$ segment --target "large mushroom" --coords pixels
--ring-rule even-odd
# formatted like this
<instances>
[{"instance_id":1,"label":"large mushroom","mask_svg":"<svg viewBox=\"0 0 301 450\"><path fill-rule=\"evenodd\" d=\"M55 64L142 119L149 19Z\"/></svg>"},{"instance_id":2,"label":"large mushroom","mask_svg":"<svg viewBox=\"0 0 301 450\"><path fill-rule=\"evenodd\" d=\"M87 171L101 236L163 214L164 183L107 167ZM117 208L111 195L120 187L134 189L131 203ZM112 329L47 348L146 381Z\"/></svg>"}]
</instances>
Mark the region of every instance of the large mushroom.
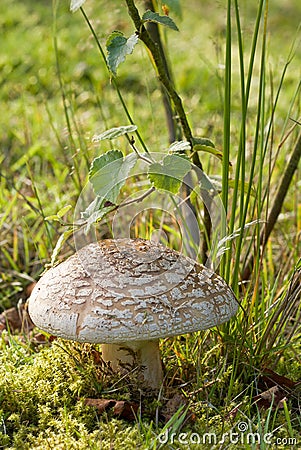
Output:
<instances>
[{"instance_id":1,"label":"large mushroom","mask_svg":"<svg viewBox=\"0 0 301 450\"><path fill-rule=\"evenodd\" d=\"M145 384L154 389L160 388L163 377L159 346L159 338L174 336L209 328L226 322L235 314L238 304L233 292L223 279L212 271L189 258L160 244L141 239L109 239L87 245L63 262L47 271L37 283L29 299L29 315L36 326L56 336L76 341L102 344L102 356L105 361L110 361L112 368L115 370L128 364L141 366Z\"/></svg>"}]
</instances>

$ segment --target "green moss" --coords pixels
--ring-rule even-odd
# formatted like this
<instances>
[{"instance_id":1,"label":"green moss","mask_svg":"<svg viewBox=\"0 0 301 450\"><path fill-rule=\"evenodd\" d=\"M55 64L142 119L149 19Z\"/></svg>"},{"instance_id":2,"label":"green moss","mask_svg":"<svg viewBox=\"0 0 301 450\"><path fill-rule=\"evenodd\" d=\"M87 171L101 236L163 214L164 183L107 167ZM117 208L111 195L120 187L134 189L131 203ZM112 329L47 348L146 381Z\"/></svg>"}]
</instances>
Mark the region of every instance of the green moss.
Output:
<instances>
[{"instance_id":1,"label":"green moss","mask_svg":"<svg viewBox=\"0 0 301 450\"><path fill-rule=\"evenodd\" d=\"M231 442L229 437L231 433L236 433L239 422L248 422L249 432L262 434L265 426L279 438L286 438L290 437L283 411L262 409L258 410L252 400L252 383L248 386L241 382L234 383L231 400L227 400L227 390L232 369L230 365L217 377L215 371L205 367L204 374L205 378L192 385L190 379L185 390L180 387L167 389L160 400L146 395L141 398L144 411L143 418L131 423L114 418L112 412L100 414L92 407L85 405L85 397L101 398L130 399L138 395L131 387L132 379L123 382L103 368L95 356L96 349L92 346L76 344L57 340L38 351L18 338L10 336L0 355L0 443L4 448L25 450L42 449L105 449L116 448L133 449L166 448L158 446L165 439L167 427L163 422L159 422L158 427L154 425L156 410L165 400L182 391L190 402L190 410L193 414L193 420L188 421L182 429L175 420L168 428L174 435L169 435L168 448L186 449L189 443L189 448L207 448L197 443L207 439L220 440L225 435L230 449L235 447ZM187 343L182 341L183 349L177 342L177 349L183 353ZM298 438L298 429L293 428L294 436ZM165 358L172 356L165 350Z\"/></svg>"},{"instance_id":2,"label":"green moss","mask_svg":"<svg viewBox=\"0 0 301 450\"><path fill-rule=\"evenodd\" d=\"M110 448L111 443L132 442L135 434L138 438L137 429L127 426L121 421L111 420L106 423L100 421L94 409L85 405L83 398L96 394L91 379L92 360L86 356L85 372L78 362L76 345L73 353L69 353L70 347L59 342L55 343L50 347L42 349L39 353L32 353L32 349L27 346L27 352L23 344L11 338L14 343L13 348L10 344L0 355L0 396L2 409L0 419L2 423L1 445L6 446L10 444L11 448L19 449L60 448Z\"/></svg>"}]
</instances>

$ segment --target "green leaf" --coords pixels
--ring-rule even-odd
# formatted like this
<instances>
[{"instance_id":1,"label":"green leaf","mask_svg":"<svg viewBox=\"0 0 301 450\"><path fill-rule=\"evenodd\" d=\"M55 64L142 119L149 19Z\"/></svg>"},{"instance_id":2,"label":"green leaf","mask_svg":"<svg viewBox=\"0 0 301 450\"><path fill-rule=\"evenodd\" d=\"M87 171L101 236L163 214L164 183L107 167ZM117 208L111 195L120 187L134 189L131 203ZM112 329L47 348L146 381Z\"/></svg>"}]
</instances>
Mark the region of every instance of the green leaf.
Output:
<instances>
[{"instance_id":1,"label":"green leaf","mask_svg":"<svg viewBox=\"0 0 301 450\"><path fill-rule=\"evenodd\" d=\"M143 14L142 19L143 23L148 22L154 22L168 27L176 31L179 31L178 28L172 19L168 16L162 16L157 13L150 10L148 10Z\"/></svg>"},{"instance_id":2,"label":"green leaf","mask_svg":"<svg viewBox=\"0 0 301 450\"><path fill-rule=\"evenodd\" d=\"M67 205L65 206L58 211L57 214L58 217L61 218L68 212L70 211L68 210L72 209L72 206L71 205Z\"/></svg>"},{"instance_id":3,"label":"green leaf","mask_svg":"<svg viewBox=\"0 0 301 450\"><path fill-rule=\"evenodd\" d=\"M64 224L62 217L73 207L70 205L66 205L66 206L60 209L57 214L52 215L45 217L44 221L56 221L62 223L60 224Z\"/></svg>"},{"instance_id":4,"label":"green leaf","mask_svg":"<svg viewBox=\"0 0 301 450\"><path fill-rule=\"evenodd\" d=\"M127 55L132 53L134 48L138 41L138 35L136 34L131 35L128 39L119 31L114 31L109 37L106 44L108 55L107 60L108 66L111 72L116 76L117 71L117 67L124 61Z\"/></svg>"},{"instance_id":5,"label":"green leaf","mask_svg":"<svg viewBox=\"0 0 301 450\"><path fill-rule=\"evenodd\" d=\"M103 198L99 196L96 196L94 200L89 204L85 210L81 212L81 219L89 219L95 212L100 210L104 202Z\"/></svg>"},{"instance_id":6,"label":"green leaf","mask_svg":"<svg viewBox=\"0 0 301 450\"><path fill-rule=\"evenodd\" d=\"M203 152L209 153L215 156L221 160L223 159L223 155L222 152L217 149L207 145L205 145L198 144L194 146L194 150L198 151Z\"/></svg>"},{"instance_id":7,"label":"green leaf","mask_svg":"<svg viewBox=\"0 0 301 450\"><path fill-rule=\"evenodd\" d=\"M130 171L136 163L137 158L135 153L133 153L124 158L122 152L118 150L112 150L97 158L93 161L90 169L89 176L90 181L93 186L95 194L99 196L102 199L110 202L116 205L116 203L120 190L125 183Z\"/></svg>"},{"instance_id":8,"label":"green leaf","mask_svg":"<svg viewBox=\"0 0 301 450\"><path fill-rule=\"evenodd\" d=\"M196 151L204 152L209 153L215 156L221 160L222 160L223 156L222 152L220 150L216 149L214 144L210 139L206 138L198 138L198 137L192 139L193 146L193 150Z\"/></svg>"},{"instance_id":9,"label":"green leaf","mask_svg":"<svg viewBox=\"0 0 301 450\"><path fill-rule=\"evenodd\" d=\"M84 231L86 235L90 230L92 225L98 222L104 218L107 214L116 209L116 205L111 204L107 205L110 202L107 202L101 197L97 195L96 197L81 214L81 219L85 219L85 226Z\"/></svg>"},{"instance_id":10,"label":"green leaf","mask_svg":"<svg viewBox=\"0 0 301 450\"><path fill-rule=\"evenodd\" d=\"M60 217L56 214L55 215L51 215L44 218L46 219L43 220L48 221L53 221L62 222Z\"/></svg>"},{"instance_id":11,"label":"green leaf","mask_svg":"<svg viewBox=\"0 0 301 450\"><path fill-rule=\"evenodd\" d=\"M70 9L71 12L75 12L84 4L86 0L71 0Z\"/></svg>"},{"instance_id":12,"label":"green leaf","mask_svg":"<svg viewBox=\"0 0 301 450\"><path fill-rule=\"evenodd\" d=\"M183 141L176 141L172 143L168 149L169 152L174 153L179 153L191 150L191 146L189 142L187 141L181 140Z\"/></svg>"},{"instance_id":13,"label":"green leaf","mask_svg":"<svg viewBox=\"0 0 301 450\"><path fill-rule=\"evenodd\" d=\"M59 253L67 239L73 234L74 230L73 228L69 228L61 234L54 249L52 253L51 259L50 266L54 266Z\"/></svg>"},{"instance_id":14,"label":"green leaf","mask_svg":"<svg viewBox=\"0 0 301 450\"><path fill-rule=\"evenodd\" d=\"M89 205L85 211L81 213L81 217L85 219L86 219L85 227L84 232L87 234L90 230L92 225L98 222L104 218L108 213L112 211L116 208L114 205L108 206L103 206L105 202L99 197L95 197L97 198Z\"/></svg>"},{"instance_id":15,"label":"green leaf","mask_svg":"<svg viewBox=\"0 0 301 450\"><path fill-rule=\"evenodd\" d=\"M111 139L109 140L116 138L125 134L134 132L138 129L136 125L127 125L129 126L125 126L115 127L110 129L98 135L94 135L92 139L93 142L98 142L104 140Z\"/></svg>"},{"instance_id":16,"label":"green leaf","mask_svg":"<svg viewBox=\"0 0 301 450\"><path fill-rule=\"evenodd\" d=\"M97 221L98 219L103 217L106 213L116 208L116 205L111 204L111 202L106 201L101 197L97 195L95 199L91 202L85 210L85 211L81 212L81 219L88 219L92 217L92 216L96 217L97 215Z\"/></svg>"},{"instance_id":17,"label":"green leaf","mask_svg":"<svg viewBox=\"0 0 301 450\"><path fill-rule=\"evenodd\" d=\"M191 169L191 165L187 157L173 154L174 155L167 155L163 160L163 164L159 163L154 163L149 166L148 177L151 182L155 188L160 189L171 192L175 194L177 193L180 187L184 177L189 171Z\"/></svg>"},{"instance_id":18,"label":"green leaf","mask_svg":"<svg viewBox=\"0 0 301 450\"><path fill-rule=\"evenodd\" d=\"M204 138L194 137L192 140L193 148L194 148L198 145L204 146L208 146L214 148L215 148L215 146L213 142L209 139L208 138Z\"/></svg>"}]
</instances>

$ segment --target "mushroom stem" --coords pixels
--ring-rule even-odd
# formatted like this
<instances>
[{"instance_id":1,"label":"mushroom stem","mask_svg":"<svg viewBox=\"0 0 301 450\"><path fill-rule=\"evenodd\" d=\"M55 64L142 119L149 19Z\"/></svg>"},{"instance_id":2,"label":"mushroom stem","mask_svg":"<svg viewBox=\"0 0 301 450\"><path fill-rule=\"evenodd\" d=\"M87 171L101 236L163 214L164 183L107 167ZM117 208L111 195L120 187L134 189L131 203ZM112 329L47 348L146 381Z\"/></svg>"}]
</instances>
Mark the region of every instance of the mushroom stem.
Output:
<instances>
[{"instance_id":1,"label":"mushroom stem","mask_svg":"<svg viewBox=\"0 0 301 450\"><path fill-rule=\"evenodd\" d=\"M130 343L118 344L102 344L102 357L104 361L108 362L110 361L112 369L117 370L127 364L133 367L137 366L142 369L142 373L144 378L145 384L153 389L159 389L163 380L163 374L159 348L159 340L154 340L150 341L135 341Z\"/></svg>"}]
</instances>

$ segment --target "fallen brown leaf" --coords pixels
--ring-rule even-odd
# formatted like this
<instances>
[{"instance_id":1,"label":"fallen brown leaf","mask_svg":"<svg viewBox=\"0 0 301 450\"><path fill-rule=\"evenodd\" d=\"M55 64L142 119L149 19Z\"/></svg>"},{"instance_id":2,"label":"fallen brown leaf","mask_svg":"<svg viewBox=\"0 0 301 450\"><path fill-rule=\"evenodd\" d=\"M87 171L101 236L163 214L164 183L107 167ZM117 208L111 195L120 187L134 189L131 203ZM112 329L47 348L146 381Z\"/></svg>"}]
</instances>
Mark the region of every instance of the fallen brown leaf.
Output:
<instances>
[{"instance_id":1,"label":"fallen brown leaf","mask_svg":"<svg viewBox=\"0 0 301 450\"><path fill-rule=\"evenodd\" d=\"M161 414L163 415L166 422L178 411L180 407L187 404L187 400L186 399L183 395L176 393L174 396L169 399L162 409Z\"/></svg>"},{"instance_id":2,"label":"fallen brown leaf","mask_svg":"<svg viewBox=\"0 0 301 450\"><path fill-rule=\"evenodd\" d=\"M272 387L265 391L253 397L253 399L259 407L261 407L265 409L269 409L272 405L273 408L276 408L283 409L283 402L287 400L287 397L286 397L284 392L277 386L272 386Z\"/></svg>"},{"instance_id":3,"label":"fallen brown leaf","mask_svg":"<svg viewBox=\"0 0 301 450\"><path fill-rule=\"evenodd\" d=\"M24 304L22 304L18 307L13 307L7 310L0 314L0 333L8 329L12 332L20 331L24 331L26 333L33 329L34 325L31 320Z\"/></svg>"},{"instance_id":4,"label":"fallen brown leaf","mask_svg":"<svg viewBox=\"0 0 301 450\"><path fill-rule=\"evenodd\" d=\"M37 283L36 281L32 282L25 288L25 297L27 300L31 294L33 290L33 289Z\"/></svg>"},{"instance_id":5,"label":"fallen brown leaf","mask_svg":"<svg viewBox=\"0 0 301 450\"><path fill-rule=\"evenodd\" d=\"M110 408L113 408L116 403L116 400L108 399L97 399L87 398L85 399L85 403L87 406L91 406L96 408L100 414L101 414Z\"/></svg>"},{"instance_id":6,"label":"fallen brown leaf","mask_svg":"<svg viewBox=\"0 0 301 450\"><path fill-rule=\"evenodd\" d=\"M30 340L33 344L38 345L48 344L52 342L58 338L50 334L49 337L47 334L36 332L37 333L32 333L30 336Z\"/></svg>"},{"instance_id":7,"label":"fallen brown leaf","mask_svg":"<svg viewBox=\"0 0 301 450\"><path fill-rule=\"evenodd\" d=\"M97 365L101 365L102 361L103 362L101 357L101 353L98 351L94 349L92 349L91 352L94 362Z\"/></svg>"},{"instance_id":8,"label":"fallen brown leaf","mask_svg":"<svg viewBox=\"0 0 301 450\"><path fill-rule=\"evenodd\" d=\"M262 392L255 396L253 398L257 405L266 409L270 408L270 407L283 409L283 403L289 399L293 397L292 391L301 383L292 380L282 375L278 374L272 370L268 368L264 368L258 380L258 387Z\"/></svg>"},{"instance_id":9,"label":"fallen brown leaf","mask_svg":"<svg viewBox=\"0 0 301 450\"><path fill-rule=\"evenodd\" d=\"M114 415L129 421L135 420L138 410L139 406L137 403L125 401L117 401L114 407Z\"/></svg>"},{"instance_id":10,"label":"fallen brown leaf","mask_svg":"<svg viewBox=\"0 0 301 450\"><path fill-rule=\"evenodd\" d=\"M105 411L112 410L114 415L119 418L124 419L130 421L135 420L139 407L138 403L132 402L119 400L109 399L95 399L87 398L85 400L85 404L96 408L100 414L104 413Z\"/></svg>"},{"instance_id":11,"label":"fallen brown leaf","mask_svg":"<svg viewBox=\"0 0 301 450\"><path fill-rule=\"evenodd\" d=\"M261 382L266 384L266 386L270 387L274 385L277 385L283 388L285 388L294 389L298 383L284 376L278 374L270 369L266 368L262 371L262 374L260 380Z\"/></svg>"},{"instance_id":12,"label":"fallen brown leaf","mask_svg":"<svg viewBox=\"0 0 301 450\"><path fill-rule=\"evenodd\" d=\"M166 423L170 420L179 409L182 406L187 406L188 402L186 398L182 394L176 393L167 401L167 402L162 408L160 412L161 419ZM195 414L189 410L186 413L185 422L193 422L197 419L196 418ZM183 409L183 413L184 415L184 411Z\"/></svg>"}]
</instances>

